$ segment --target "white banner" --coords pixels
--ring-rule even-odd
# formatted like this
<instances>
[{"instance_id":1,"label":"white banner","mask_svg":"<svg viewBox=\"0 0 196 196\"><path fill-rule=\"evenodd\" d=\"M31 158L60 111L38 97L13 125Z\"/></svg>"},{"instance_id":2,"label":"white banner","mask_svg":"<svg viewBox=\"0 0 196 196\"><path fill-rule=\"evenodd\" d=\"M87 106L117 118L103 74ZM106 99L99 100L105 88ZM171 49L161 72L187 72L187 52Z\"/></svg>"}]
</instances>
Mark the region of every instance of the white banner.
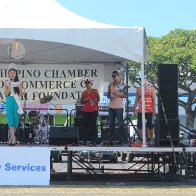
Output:
<instances>
[{"instance_id":1,"label":"white banner","mask_svg":"<svg viewBox=\"0 0 196 196\"><path fill-rule=\"evenodd\" d=\"M50 148L48 147L1 147L0 150L0 185L49 185L50 181Z\"/></svg>"},{"instance_id":2,"label":"white banner","mask_svg":"<svg viewBox=\"0 0 196 196\"><path fill-rule=\"evenodd\" d=\"M88 64L84 65L78 64L65 65L61 64L60 65L54 64L34 64L20 65L16 64L18 65L14 65L16 70L18 70L18 75L19 79L22 83L24 92L28 93L27 94L27 98L26 103L37 103L45 96L53 96L51 103L54 104L75 104L77 99L80 99L82 93L85 89L85 84L84 82L87 78L93 82L93 88L97 88L101 96L103 95L104 75L104 69L105 69L103 64ZM0 67L0 98L5 100L4 89L3 90L4 85L4 81L8 79L8 65L3 65L3 63Z\"/></svg>"}]
</instances>

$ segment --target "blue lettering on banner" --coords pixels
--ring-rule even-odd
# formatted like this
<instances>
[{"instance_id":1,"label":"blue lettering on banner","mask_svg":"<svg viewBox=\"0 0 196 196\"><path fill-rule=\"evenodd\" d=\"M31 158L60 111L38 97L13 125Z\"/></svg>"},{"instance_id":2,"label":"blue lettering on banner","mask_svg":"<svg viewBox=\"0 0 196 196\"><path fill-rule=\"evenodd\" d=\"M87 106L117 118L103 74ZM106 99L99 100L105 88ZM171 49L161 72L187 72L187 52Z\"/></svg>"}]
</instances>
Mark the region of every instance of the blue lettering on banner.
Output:
<instances>
[{"instance_id":1,"label":"blue lettering on banner","mask_svg":"<svg viewBox=\"0 0 196 196\"><path fill-rule=\"evenodd\" d=\"M29 172L27 171L32 172L41 172L46 171L46 166L42 166L36 165L38 166L28 164L24 165L13 165L10 163L6 163L5 166L5 170L8 171L20 171Z\"/></svg>"}]
</instances>

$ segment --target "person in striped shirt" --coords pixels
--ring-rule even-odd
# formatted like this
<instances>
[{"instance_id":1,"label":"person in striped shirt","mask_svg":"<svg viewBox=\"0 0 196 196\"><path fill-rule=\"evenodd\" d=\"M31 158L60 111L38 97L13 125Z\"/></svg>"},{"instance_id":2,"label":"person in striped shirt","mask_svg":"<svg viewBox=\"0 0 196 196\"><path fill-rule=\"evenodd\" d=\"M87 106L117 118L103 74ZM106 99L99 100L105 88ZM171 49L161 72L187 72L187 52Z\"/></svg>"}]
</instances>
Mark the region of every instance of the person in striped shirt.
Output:
<instances>
[{"instance_id":1,"label":"person in striped shirt","mask_svg":"<svg viewBox=\"0 0 196 196\"><path fill-rule=\"evenodd\" d=\"M147 131L147 135L149 142L150 145L153 145L154 141L154 123L152 122L153 118L153 114L154 116L156 113L156 95L155 88L149 85L149 83L147 79L145 79L144 81L145 83L144 82L145 107L145 114ZM137 87L136 97L134 107L134 114L137 114L138 120L137 125L138 129L138 133L141 139L142 137L142 91L140 86L138 89ZM139 141L140 143L142 142L140 141Z\"/></svg>"}]
</instances>

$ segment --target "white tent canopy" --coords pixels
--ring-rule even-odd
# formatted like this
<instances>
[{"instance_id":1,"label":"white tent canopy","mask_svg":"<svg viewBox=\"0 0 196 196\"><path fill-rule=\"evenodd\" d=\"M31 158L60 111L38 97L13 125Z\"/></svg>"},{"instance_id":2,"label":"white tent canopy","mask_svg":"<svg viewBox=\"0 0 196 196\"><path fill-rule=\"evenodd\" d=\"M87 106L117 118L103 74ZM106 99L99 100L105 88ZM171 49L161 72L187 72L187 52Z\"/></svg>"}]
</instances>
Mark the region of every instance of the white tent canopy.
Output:
<instances>
[{"instance_id":1,"label":"white tent canopy","mask_svg":"<svg viewBox=\"0 0 196 196\"><path fill-rule=\"evenodd\" d=\"M145 31L143 27L119 27L100 23L86 19L75 14L66 9L54 0L32 0L28 1L24 0L0 0L0 37L1 41L0 48L0 62L20 62L21 59L23 63L53 63L100 62L121 62L125 59L133 60L137 62L143 62L147 57L147 52L145 43ZM18 41L24 45L25 53L21 58L14 59L10 59L5 42L5 38L13 39Z\"/></svg>"}]
</instances>

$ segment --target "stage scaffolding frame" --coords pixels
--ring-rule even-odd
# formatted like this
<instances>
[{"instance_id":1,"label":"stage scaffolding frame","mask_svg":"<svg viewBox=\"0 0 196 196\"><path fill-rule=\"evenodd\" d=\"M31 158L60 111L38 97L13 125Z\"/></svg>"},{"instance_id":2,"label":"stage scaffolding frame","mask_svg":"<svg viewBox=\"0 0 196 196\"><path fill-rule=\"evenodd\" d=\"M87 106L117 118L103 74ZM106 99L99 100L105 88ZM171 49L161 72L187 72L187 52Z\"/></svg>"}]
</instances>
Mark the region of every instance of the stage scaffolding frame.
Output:
<instances>
[{"instance_id":1,"label":"stage scaffolding frame","mask_svg":"<svg viewBox=\"0 0 196 196\"><path fill-rule=\"evenodd\" d=\"M132 179L138 174L142 174L143 181L146 180L167 180L183 182L183 179L186 183L190 177L193 176L195 177L196 171L196 165L195 160L196 148L190 147L134 147L97 147L75 146L72 146L65 148L67 155L67 169L66 180L70 181L74 180L76 172L73 171L82 170L86 171L86 174L90 174L95 180L101 180L103 175L109 175L104 171L119 171L123 175ZM121 169L117 168L111 168L107 167L107 163L105 163L100 159L96 165L92 162L80 162L78 154L81 151L94 151L105 152L109 151L118 152L125 152L133 157L131 159L131 164L126 168ZM83 172L82 175L86 175Z\"/></svg>"}]
</instances>

